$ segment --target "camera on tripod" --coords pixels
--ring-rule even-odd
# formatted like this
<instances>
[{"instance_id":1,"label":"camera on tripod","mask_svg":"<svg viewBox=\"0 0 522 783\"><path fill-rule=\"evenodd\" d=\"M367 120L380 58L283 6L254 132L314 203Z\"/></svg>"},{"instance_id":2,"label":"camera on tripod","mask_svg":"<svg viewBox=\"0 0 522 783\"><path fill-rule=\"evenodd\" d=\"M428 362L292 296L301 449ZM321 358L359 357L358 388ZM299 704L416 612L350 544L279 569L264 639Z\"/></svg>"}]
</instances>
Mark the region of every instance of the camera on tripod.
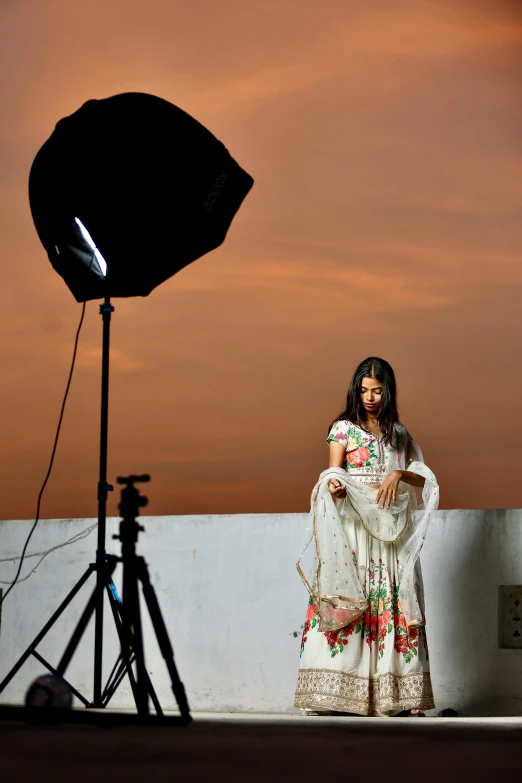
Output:
<instances>
[{"instance_id":1,"label":"camera on tripod","mask_svg":"<svg viewBox=\"0 0 522 783\"><path fill-rule=\"evenodd\" d=\"M129 524L134 533L134 543L137 542L138 533L144 531L144 528L136 522L135 518L139 513L139 509L148 505L148 498L139 494L139 490L133 485L137 483L146 483L150 481L150 475L144 474L117 478L117 484L126 486L121 493L121 501L118 506L122 520L120 524L120 531L119 535L113 535L113 539L119 540L123 543L130 535Z\"/></svg>"}]
</instances>

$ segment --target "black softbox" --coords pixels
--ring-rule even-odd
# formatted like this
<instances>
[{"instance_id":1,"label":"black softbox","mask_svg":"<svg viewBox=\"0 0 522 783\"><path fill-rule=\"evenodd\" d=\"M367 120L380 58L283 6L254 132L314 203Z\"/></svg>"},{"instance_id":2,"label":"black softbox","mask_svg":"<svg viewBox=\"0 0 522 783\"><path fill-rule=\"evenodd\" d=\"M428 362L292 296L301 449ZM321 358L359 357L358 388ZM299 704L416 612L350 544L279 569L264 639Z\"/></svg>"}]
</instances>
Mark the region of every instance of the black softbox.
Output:
<instances>
[{"instance_id":1,"label":"black softbox","mask_svg":"<svg viewBox=\"0 0 522 783\"><path fill-rule=\"evenodd\" d=\"M167 101L148 94L127 93L100 100L90 100L72 115L59 121L53 133L37 154L30 173L29 195L32 214L38 234L53 266L79 302L107 297L144 296L178 271L223 242L233 218L253 184L253 179L235 161L221 142L191 116Z\"/></svg>"}]
</instances>

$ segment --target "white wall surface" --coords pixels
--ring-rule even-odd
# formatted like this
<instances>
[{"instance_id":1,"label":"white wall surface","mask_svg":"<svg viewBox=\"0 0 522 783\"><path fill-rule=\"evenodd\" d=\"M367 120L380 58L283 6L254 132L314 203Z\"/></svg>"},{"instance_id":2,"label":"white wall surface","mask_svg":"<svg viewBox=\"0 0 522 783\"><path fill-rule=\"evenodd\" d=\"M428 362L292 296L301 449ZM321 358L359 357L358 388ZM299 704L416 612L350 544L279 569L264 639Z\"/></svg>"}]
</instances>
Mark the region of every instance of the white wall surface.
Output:
<instances>
[{"instance_id":1,"label":"white wall surface","mask_svg":"<svg viewBox=\"0 0 522 783\"><path fill-rule=\"evenodd\" d=\"M299 659L300 635L308 598L294 567L307 514L246 514L225 516L141 517L146 530L140 537L139 551L145 556L175 652L176 661L193 711L291 712ZM497 600L499 584L522 584L522 510L455 510L436 513L422 555L426 597L428 639L437 710L451 706L466 715L522 715L522 651L497 648ZM19 582L3 605L0 633L0 680L7 673L93 559L96 546L95 520L41 520L30 544L29 554L43 553L55 547L42 561L41 554L27 559ZM56 665L95 583L90 580L38 648L45 658ZM18 557L32 522L26 521L0 522L0 581L9 582L15 575ZM65 676L88 698L92 697L93 634L90 626ZM150 628L145 622L147 664L164 709L175 706L167 674ZM45 670L41 663L30 658L0 697L1 703L21 703L31 681ZM119 649L109 609L106 604L105 671L108 675ZM111 703L112 707L133 707L131 692L125 681ZM108 520L107 551L118 553L118 543L110 538L117 530L117 520ZM64 546L63 543L93 528L86 536ZM119 588L121 574L119 565L115 581Z\"/></svg>"}]
</instances>

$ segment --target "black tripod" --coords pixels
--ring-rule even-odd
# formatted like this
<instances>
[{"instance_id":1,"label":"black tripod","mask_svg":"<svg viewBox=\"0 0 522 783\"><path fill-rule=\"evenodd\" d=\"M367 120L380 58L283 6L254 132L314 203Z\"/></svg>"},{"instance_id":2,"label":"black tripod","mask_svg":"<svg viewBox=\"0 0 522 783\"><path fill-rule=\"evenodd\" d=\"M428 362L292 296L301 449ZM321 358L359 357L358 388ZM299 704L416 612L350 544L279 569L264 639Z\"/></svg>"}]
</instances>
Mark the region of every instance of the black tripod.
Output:
<instances>
[{"instance_id":1,"label":"black tripod","mask_svg":"<svg viewBox=\"0 0 522 783\"><path fill-rule=\"evenodd\" d=\"M184 689L175 665L173 651L155 592L150 580L146 563L143 557L137 555L136 548L139 532L145 529L135 521L141 507L147 505L147 498L140 495L133 483L150 481L149 475L137 476L132 475L126 478L118 478L118 483L126 485L121 494L120 513L122 518L119 536L113 536L122 542L123 584L122 625L122 655L125 660L129 660L133 654L136 661L136 678L134 692L138 715L147 715L149 710L148 697L151 696L157 709L149 676L145 664L140 605L139 583L141 583L143 594L161 652L169 673L173 692L182 717L190 721L189 708Z\"/></svg>"},{"instance_id":2,"label":"black tripod","mask_svg":"<svg viewBox=\"0 0 522 783\"><path fill-rule=\"evenodd\" d=\"M63 678L64 674L92 614L95 613L93 699L87 699L68 682L69 689L86 707L105 708L127 673L129 678L138 714L143 714L145 700L141 692L145 685L158 714L162 714L160 705L149 678L139 661L143 659L142 641L135 640L134 632L128 623L124 632L123 606L112 577L118 558L107 554L105 550L107 493L114 488L107 482L108 416L110 329L111 313L115 310L107 296L99 308L103 321L100 450L98 492L98 533L96 557L49 620L0 684L0 694L31 655L42 663L50 672ZM96 585L82 616L56 669L37 651L37 647L93 573L96 573ZM105 593L108 598L121 647L121 651L103 688L103 675L103 618ZM171 664L166 658L177 702L184 720L190 720L189 710L183 688L175 669L172 651L170 647ZM149 599L155 603L155 617L160 621L155 633L164 633L163 643L170 645L156 599L149 581ZM136 660L137 667L142 667L139 687L131 666ZM135 641L142 646L139 652L134 647ZM147 568L143 561L142 570ZM162 653L168 649L165 644Z\"/></svg>"}]
</instances>

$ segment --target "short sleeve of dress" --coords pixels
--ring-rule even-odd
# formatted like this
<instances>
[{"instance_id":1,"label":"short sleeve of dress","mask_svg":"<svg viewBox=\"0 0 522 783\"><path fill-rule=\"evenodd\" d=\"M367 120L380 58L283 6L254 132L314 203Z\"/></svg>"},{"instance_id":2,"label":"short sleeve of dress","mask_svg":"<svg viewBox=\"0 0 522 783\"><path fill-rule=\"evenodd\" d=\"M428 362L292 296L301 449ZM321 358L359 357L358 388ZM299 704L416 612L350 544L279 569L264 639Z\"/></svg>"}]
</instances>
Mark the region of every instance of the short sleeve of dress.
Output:
<instances>
[{"instance_id":1,"label":"short sleeve of dress","mask_svg":"<svg viewBox=\"0 0 522 783\"><path fill-rule=\"evenodd\" d=\"M342 421L336 421L332 426L326 442L329 444L332 440L333 441L340 443L346 447L347 441L347 422L340 420Z\"/></svg>"}]
</instances>

